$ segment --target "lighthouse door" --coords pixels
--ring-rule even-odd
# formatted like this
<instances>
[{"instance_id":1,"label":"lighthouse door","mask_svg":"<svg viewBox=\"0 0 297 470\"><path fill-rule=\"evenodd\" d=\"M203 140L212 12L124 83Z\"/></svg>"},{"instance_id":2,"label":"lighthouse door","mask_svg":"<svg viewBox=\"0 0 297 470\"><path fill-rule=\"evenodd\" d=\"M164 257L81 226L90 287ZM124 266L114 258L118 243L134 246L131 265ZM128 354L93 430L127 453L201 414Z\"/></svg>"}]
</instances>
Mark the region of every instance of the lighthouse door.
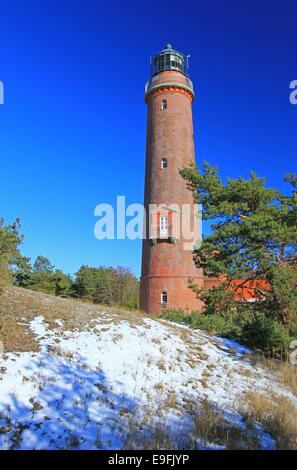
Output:
<instances>
[{"instance_id":1,"label":"lighthouse door","mask_svg":"<svg viewBox=\"0 0 297 470\"><path fill-rule=\"evenodd\" d=\"M165 237L168 236L168 216L161 216L160 219L160 235L161 237Z\"/></svg>"}]
</instances>

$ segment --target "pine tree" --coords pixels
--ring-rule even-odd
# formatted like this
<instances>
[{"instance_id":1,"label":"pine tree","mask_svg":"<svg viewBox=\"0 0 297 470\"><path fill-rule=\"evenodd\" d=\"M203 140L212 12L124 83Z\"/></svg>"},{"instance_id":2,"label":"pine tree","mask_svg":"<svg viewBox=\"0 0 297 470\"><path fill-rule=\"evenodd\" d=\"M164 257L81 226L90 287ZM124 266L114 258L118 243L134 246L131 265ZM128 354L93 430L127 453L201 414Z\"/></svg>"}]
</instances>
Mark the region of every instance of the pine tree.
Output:
<instances>
[{"instance_id":1,"label":"pine tree","mask_svg":"<svg viewBox=\"0 0 297 470\"><path fill-rule=\"evenodd\" d=\"M19 234L20 224L20 220L16 218L16 221L10 225L4 226L4 222L3 218L0 218L0 284L4 284L11 281L10 267L14 264L16 259L21 255L18 247L22 242L24 236Z\"/></svg>"},{"instance_id":2,"label":"pine tree","mask_svg":"<svg viewBox=\"0 0 297 470\"><path fill-rule=\"evenodd\" d=\"M39 291L54 295L56 291L56 281L54 273L54 266L50 263L49 259L41 255L39 255L36 259L31 273L30 274L29 279L27 283L27 287L33 290Z\"/></svg>"},{"instance_id":3,"label":"pine tree","mask_svg":"<svg viewBox=\"0 0 297 470\"><path fill-rule=\"evenodd\" d=\"M243 279L239 286L243 289L248 288L249 281L265 281L266 284L253 282L255 294L261 299L266 298L265 302L258 302L254 308L258 308L260 304L268 316L288 326L296 319L297 304L296 267L292 261L295 259L297 246L297 180L294 174L285 175L285 180L293 187L291 195L285 196L277 189L265 187L265 178L260 178L252 171L249 179L240 178L234 179L228 178L225 185L218 175L218 168L204 162L203 170L199 171L194 164L180 171L193 195L195 202L202 205L202 215L204 220L212 220L211 234L203 238L201 246L194 251L194 259L198 268L202 268L206 276L224 279L221 285L209 291L192 286L198 296L206 302L206 308L210 312L234 307L234 297L230 291L231 282L244 273ZM267 286L263 292L263 285Z\"/></svg>"}]
</instances>

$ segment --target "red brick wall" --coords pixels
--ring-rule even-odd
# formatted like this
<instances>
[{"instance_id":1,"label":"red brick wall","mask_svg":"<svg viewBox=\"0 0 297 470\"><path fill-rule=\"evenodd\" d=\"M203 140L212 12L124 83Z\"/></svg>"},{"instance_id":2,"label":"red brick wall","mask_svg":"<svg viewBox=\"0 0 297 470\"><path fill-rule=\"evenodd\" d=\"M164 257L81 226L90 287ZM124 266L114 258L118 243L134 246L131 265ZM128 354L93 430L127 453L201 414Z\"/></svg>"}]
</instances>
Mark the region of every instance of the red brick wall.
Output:
<instances>
[{"instance_id":1,"label":"red brick wall","mask_svg":"<svg viewBox=\"0 0 297 470\"><path fill-rule=\"evenodd\" d=\"M192 193L186 188L186 183L179 174L179 169L188 165L190 161L194 161L194 148L192 114L192 95L173 88L165 90L161 89L150 94L147 99L148 112L147 118L146 162L144 203L148 213L149 204L164 204L168 207L172 204L191 204L191 214L194 210ZM200 305L193 292L188 287L188 277L195 277L195 282L202 286L203 280L202 273L198 271L194 264L191 250L184 250L184 240L182 236L174 244L167 240L159 240L155 246L150 239L143 239L142 268L140 306L142 310L149 312L161 312L161 292L166 291L168 295L168 307L197 309ZM180 72L162 72L159 76L159 82L171 82L176 81L184 83L186 79ZM165 157L168 163L167 169L161 169L161 160ZM160 109L163 99L167 99L167 109ZM149 233L149 217L147 217L146 223L147 237ZM191 220L191 230L193 230L193 220Z\"/></svg>"}]
</instances>

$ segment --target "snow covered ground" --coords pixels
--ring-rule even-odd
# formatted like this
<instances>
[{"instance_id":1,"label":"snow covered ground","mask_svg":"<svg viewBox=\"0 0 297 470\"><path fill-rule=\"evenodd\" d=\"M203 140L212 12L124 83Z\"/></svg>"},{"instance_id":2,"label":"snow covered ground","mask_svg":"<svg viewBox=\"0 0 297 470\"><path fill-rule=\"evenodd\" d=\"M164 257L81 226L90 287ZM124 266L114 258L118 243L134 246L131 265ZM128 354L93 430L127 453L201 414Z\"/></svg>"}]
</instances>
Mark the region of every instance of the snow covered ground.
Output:
<instances>
[{"instance_id":1,"label":"snow covered ground","mask_svg":"<svg viewBox=\"0 0 297 470\"><path fill-rule=\"evenodd\" d=\"M195 419L198 410L209 405L235 429L242 429L248 436L249 432L235 404L241 400L246 392L268 391L286 396L297 406L297 400L289 389L281 388L277 378L250 360L245 353L249 351L232 341L212 337L198 330L194 331L186 327L125 312L123 316L103 307L95 310L89 305L85 305L89 318L84 328L67 329L63 320L57 320L50 326L41 314L30 320L29 325L41 347L37 352L13 352L0 354L0 449L110 449L155 447L172 448L225 448L226 444L202 435ZM274 441L256 422L253 429L255 447L274 449Z\"/></svg>"}]
</instances>

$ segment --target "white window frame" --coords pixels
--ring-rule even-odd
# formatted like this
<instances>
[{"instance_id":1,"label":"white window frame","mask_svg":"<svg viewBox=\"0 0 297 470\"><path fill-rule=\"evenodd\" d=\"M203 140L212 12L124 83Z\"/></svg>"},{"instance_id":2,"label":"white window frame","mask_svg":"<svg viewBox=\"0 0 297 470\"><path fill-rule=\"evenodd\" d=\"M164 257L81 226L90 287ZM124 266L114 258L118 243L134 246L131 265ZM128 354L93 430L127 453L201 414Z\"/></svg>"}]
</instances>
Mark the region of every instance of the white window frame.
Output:
<instances>
[{"instance_id":1,"label":"white window frame","mask_svg":"<svg viewBox=\"0 0 297 470\"><path fill-rule=\"evenodd\" d=\"M162 291L161 294L161 304L162 304L166 305L168 301L168 296L166 291ZM166 297L166 300L164 300L164 297Z\"/></svg>"},{"instance_id":2,"label":"white window frame","mask_svg":"<svg viewBox=\"0 0 297 470\"><path fill-rule=\"evenodd\" d=\"M168 237L168 215L166 216L160 216L160 237Z\"/></svg>"},{"instance_id":3,"label":"white window frame","mask_svg":"<svg viewBox=\"0 0 297 470\"><path fill-rule=\"evenodd\" d=\"M167 100L162 100L161 108L162 110L167 109Z\"/></svg>"}]
</instances>

